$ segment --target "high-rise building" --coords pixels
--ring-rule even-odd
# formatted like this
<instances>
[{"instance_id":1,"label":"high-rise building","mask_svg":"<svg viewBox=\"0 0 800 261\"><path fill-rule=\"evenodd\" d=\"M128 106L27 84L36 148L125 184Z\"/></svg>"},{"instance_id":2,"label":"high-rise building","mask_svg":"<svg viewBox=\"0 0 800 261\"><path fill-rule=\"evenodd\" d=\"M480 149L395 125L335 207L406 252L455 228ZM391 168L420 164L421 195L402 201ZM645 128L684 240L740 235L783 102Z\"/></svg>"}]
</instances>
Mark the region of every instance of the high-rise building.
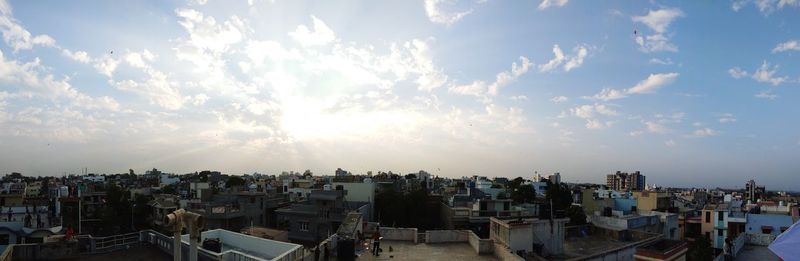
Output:
<instances>
[{"instance_id":1,"label":"high-rise building","mask_svg":"<svg viewBox=\"0 0 800 261\"><path fill-rule=\"evenodd\" d=\"M617 171L615 174L611 174L607 175L607 186L611 189L621 191L639 191L644 190L646 183L645 176L638 171L629 174L624 172Z\"/></svg>"},{"instance_id":2,"label":"high-rise building","mask_svg":"<svg viewBox=\"0 0 800 261\"><path fill-rule=\"evenodd\" d=\"M756 203L760 198L761 200L766 191L764 186L756 186L755 180L751 179L746 183L745 188L745 196L746 200L748 200L753 203Z\"/></svg>"},{"instance_id":3,"label":"high-rise building","mask_svg":"<svg viewBox=\"0 0 800 261\"><path fill-rule=\"evenodd\" d=\"M561 180L560 173L557 172L553 174L548 176L548 180L550 180L550 182L555 184L559 184Z\"/></svg>"}]
</instances>

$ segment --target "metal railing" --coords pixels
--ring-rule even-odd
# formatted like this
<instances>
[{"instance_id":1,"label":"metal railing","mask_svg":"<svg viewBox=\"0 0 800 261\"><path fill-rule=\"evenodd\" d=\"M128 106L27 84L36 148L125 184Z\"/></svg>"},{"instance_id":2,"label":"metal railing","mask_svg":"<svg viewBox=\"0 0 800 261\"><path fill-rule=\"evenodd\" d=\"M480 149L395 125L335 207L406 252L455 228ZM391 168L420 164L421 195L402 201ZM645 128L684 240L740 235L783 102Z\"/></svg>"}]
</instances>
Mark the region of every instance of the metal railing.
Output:
<instances>
[{"instance_id":1,"label":"metal railing","mask_svg":"<svg viewBox=\"0 0 800 261\"><path fill-rule=\"evenodd\" d=\"M97 253L108 252L116 250L125 248L129 246L134 245L139 243L140 236L140 232L134 232L130 233L104 237L92 238L92 253Z\"/></svg>"}]
</instances>

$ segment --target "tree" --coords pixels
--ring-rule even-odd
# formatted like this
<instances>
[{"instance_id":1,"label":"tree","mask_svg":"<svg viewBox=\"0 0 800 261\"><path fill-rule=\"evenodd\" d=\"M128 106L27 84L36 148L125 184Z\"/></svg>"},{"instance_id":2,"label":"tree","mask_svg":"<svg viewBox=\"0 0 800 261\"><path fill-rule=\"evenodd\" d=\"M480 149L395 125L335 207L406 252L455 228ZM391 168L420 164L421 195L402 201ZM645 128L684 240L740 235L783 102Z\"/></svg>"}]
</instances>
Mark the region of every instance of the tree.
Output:
<instances>
[{"instance_id":1,"label":"tree","mask_svg":"<svg viewBox=\"0 0 800 261\"><path fill-rule=\"evenodd\" d=\"M566 215L570 220L568 224L569 225L583 225L587 223L586 218L586 216L583 208L579 206L575 205L573 205L566 209Z\"/></svg>"},{"instance_id":2,"label":"tree","mask_svg":"<svg viewBox=\"0 0 800 261\"><path fill-rule=\"evenodd\" d=\"M162 188L161 191L164 194L170 194L172 195L177 194L177 189L176 191L175 185L167 185Z\"/></svg>"},{"instance_id":3,"label":"tree","mask_svg":"<svg viewBox=\"0 0 800 261\"><path fill-rule=\"evenodd\" d=\"M572 203L572 195L570 190L563 184L558 184L552 183L548 181L545 195L548 202L552 200L553 209L559 211L563 211L570 207Z\"/></svg>"},{"instance_id":4,"label":"tree","mask_svg":"<svg viewBox=\"0 0 800 261\"><path fill-rule=\"evenodd\" d=\"M405 175L405 179L409 180L414 179L415 179L418 177L414 174L413 173Z\"/></svg>"},{"instance_id":5,"label":"tree","mask_svg":"<svg viewBox=\"0 0 800 261\"><path fill-rule=\"evenodd\" d=\"M226 188L229 188L233 186L241 186L245 185L245 180L240 177L236 176L231 176L233 177L228 178L225 184Z\"/></svg>"},{"instance_id":6,"label":"tree","mask_svg":"<svg viewBox=\"0 0 800 261\"><path fill-rule=\"evenodd\" d=\"M527 185L519 186L511 191L511 198L514 202L518 204L527 203L533 203L536 197L536 192L533 186Z\"/></svg>"},{"instance_id":7,"label":"tree","mask_svg":"<svg viewBox=\"0 0 800 261\"><path fill-rule=\"evenodd\" d=\"M694 242L690 242L689 247L687 253L687 260L695 261L713 260L714 256L713 250L711 244L711 242L709 238L705 236L699 236Z\"/></svg>"}]
</instances>

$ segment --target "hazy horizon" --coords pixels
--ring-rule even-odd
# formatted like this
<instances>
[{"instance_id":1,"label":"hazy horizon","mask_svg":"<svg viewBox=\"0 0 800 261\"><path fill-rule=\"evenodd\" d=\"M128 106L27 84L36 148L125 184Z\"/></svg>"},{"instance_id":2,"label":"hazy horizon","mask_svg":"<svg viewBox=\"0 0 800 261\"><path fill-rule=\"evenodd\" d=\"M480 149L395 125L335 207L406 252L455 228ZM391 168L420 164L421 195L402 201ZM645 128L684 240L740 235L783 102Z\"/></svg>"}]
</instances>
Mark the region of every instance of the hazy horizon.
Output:
<instances>
[{"instance_id":1,"label":"hazy horizon","mask_svg":"<svg viewBox=\"0 0 800 261\"><path fill-rule=\"evenodd\" d=\"M662 186L742 188L749 178L771 190L793 190L800 187L800 120L790 115L800 114L800 30L800 1L646 1L624 4L616 2L553 0L508 1L486 0L363 1L309 1L253 0L238 2L207 0L156 2L112 2L96 1L52 2L0 0L0 174L51 175L80 172L83 166L100 173L126 173L130 167L138 172L153 168L181 174L206 169L236 174L310 170L327 176L339 167L358 174L376 170L411 172L423 170L442 176L532 177L535 170L544 175L559 171L565 181L603 183L608 173L642 171L648 183Z\"/></svg>"}]
</instances>

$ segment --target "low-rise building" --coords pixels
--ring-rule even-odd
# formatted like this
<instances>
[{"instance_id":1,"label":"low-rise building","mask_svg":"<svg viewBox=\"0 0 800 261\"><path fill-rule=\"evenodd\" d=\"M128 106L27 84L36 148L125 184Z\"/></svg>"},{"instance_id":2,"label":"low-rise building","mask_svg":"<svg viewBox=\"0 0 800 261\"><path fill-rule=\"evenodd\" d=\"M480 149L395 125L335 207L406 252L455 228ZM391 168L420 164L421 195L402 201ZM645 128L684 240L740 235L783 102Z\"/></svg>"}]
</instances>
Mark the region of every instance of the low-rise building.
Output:
<instances>
[{"instance_id":1,"label":"low-rise building","mask_svg":"<svg viewBox=\"0 0 800 261\"><path fill-rule=\"evenodd\" d=\"M317 244L336 232L349 212L354 211L362 214L365 219L370 216L370 204L366 202L345 201L347 191L343 190L313 190L307 201L291 204L290 206L276 210L277 218L279 227L288 228L290 241L305 244Z\"/></svg>"}]
</instances>

